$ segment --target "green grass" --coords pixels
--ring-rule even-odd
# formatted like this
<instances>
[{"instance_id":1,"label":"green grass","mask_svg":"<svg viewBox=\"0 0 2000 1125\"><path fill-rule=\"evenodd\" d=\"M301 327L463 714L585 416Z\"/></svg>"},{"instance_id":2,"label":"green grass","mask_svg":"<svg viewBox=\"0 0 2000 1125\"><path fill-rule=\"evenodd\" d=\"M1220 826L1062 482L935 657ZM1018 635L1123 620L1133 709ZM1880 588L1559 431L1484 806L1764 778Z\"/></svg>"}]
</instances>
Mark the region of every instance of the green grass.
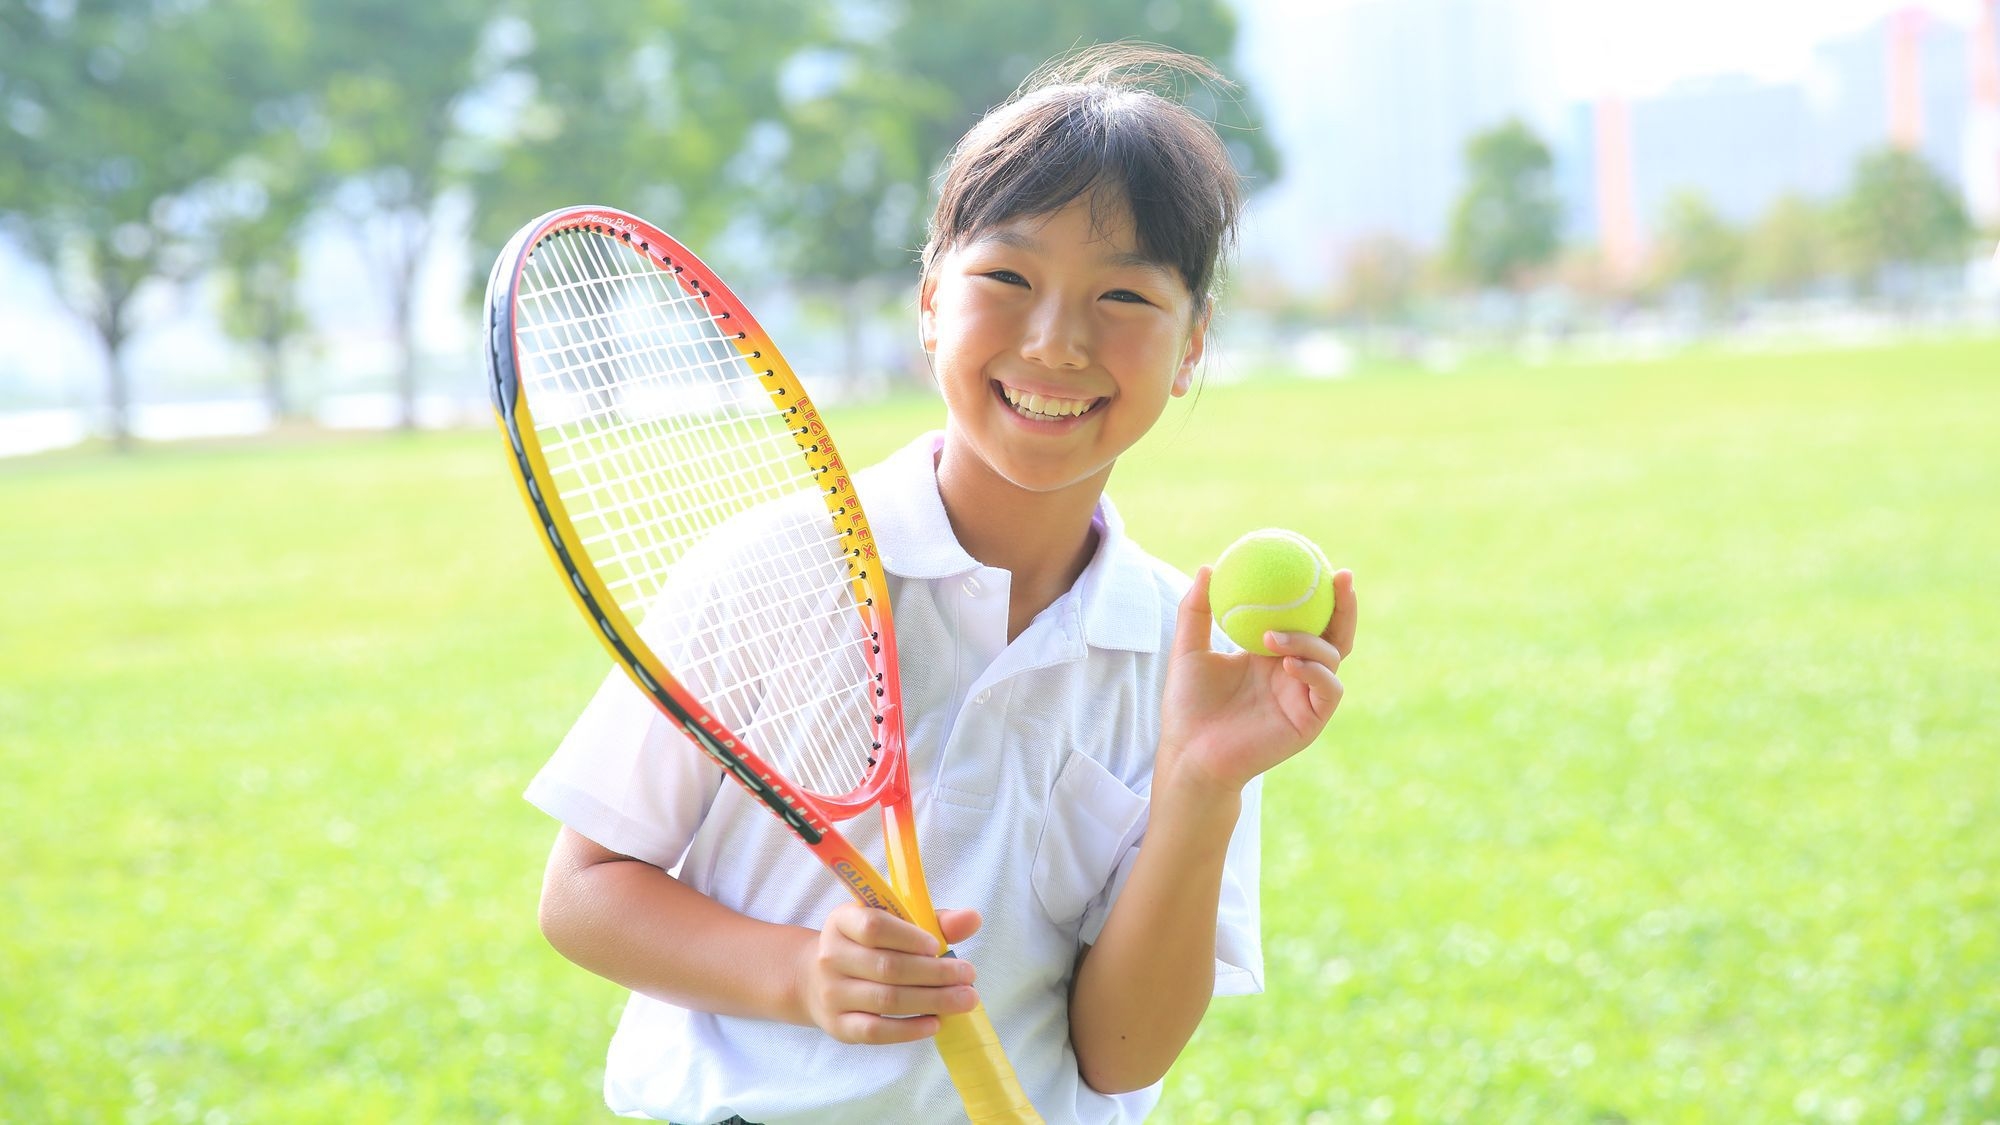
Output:
<instances>
[{"instance_id":1,"label":"green grass","mask_svg":"<svg viewBox=\"0 0 2000 1125\"><path fill-rule=\"evenodd\" d=\"M1985 341L1825 354L1209 387L1122 464L1111 489L1140 541L1187 569L1257 525L1296 526L1358 572L1364 622L1343 711L1320 745L1275 777L1265 818L1266 996L1219 1001L1170 1080L1161 1121L1976 1122L2000 1119L2000 577L2000 344ZM507 484L497 438L486 433L197 448L0 462L0 966L0 1121L589 1121L619 993L548 952L531 919L551 824L517 797L601 674ZM851 460L871 460L938 415L915 399L838 418Z\"/></svg>"}]
</instances>

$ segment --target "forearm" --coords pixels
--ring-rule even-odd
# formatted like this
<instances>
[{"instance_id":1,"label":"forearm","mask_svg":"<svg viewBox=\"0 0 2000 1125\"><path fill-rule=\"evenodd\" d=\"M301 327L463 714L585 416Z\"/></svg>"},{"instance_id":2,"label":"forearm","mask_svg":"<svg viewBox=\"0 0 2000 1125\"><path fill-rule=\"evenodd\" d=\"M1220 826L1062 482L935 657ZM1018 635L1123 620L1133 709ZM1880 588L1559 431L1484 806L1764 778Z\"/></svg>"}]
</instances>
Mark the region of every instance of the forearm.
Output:
<instances>
[{"instance_id":1,"label":"forearm","mask_svg":"<svg viewBox=\"0 0 2000 1125\"><path fill-rule=\"evenodd\" d=\"M572 962L631 990L674 1005L711 1013L811 1025L811 1020L798 993L798 965L816 939L815 931L763 922L729 909L649 863L615 855L566 829L549 861L540 906L541 929L553 947Z\"/></svg>"},{"instance_id":2,"label":"forearm","mask_svg":"<svg viewBox=\"0 0 2000 1125\"><path fill-rule=\"evenodd\" d=\"M1075 976L1070 1015L1071 1036L1082 1078L1096 1091L1112 1093L1138 1089L1158 1081L1177 1059L1205 1013L1214 988L1215 933L1226 850L1241 807L1241 795L1210 796L1164 791L1156 785L1150 824L1130 876L1095 944L1086 952Z\"/></svg>"}]
</instances>

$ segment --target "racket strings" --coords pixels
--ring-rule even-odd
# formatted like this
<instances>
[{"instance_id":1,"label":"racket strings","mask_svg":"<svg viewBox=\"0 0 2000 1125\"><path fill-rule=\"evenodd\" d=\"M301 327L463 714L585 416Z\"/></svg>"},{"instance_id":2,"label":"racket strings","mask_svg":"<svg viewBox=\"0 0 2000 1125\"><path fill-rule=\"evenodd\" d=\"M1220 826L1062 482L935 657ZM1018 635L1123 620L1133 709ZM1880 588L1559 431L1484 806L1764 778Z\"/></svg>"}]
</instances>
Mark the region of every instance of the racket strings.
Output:
<instances>
[{"instance_id":1,"label":"racket strings","mask_svg":"<svg viewBox=\"0 0 2000 1125\"><path fill-rule=\"evenodd\" d=\"M757 364L738 347L736 327L671 272L613 236L572 229L543 240L523 268L516 297L517 364L551 480L590 561L626 615L639 625L674 675L712 706L737 712L724 717L753 749L805 789L835 797L859 787L873 763L878 717L870 638L856 607L846 548L823 501L824 486L798 446L787 409L774 404Z\"/></svg>"}]
</instances>

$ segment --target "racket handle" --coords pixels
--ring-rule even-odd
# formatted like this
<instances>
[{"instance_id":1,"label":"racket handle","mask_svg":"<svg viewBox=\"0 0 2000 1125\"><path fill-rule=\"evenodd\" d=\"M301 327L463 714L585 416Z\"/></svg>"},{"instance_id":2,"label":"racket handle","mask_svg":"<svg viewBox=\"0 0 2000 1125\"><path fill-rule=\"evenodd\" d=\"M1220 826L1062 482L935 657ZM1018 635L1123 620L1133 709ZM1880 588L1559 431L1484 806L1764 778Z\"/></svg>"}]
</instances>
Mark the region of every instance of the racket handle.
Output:
<instances>
[{"instance_id":1,"label":"racket handle","mask_svg":"<svg viewBox=\"0 0 2000 1125\"><path fill-rule=\"evenodd\" d=\"M1001 1047L995 1029L982 1004L966 1014L944 1016L934 1042L974 1125L993 1123L1031 1123L1041 1125L1042 1120L1023 1091Z\"/></svg>"}]
</instances>

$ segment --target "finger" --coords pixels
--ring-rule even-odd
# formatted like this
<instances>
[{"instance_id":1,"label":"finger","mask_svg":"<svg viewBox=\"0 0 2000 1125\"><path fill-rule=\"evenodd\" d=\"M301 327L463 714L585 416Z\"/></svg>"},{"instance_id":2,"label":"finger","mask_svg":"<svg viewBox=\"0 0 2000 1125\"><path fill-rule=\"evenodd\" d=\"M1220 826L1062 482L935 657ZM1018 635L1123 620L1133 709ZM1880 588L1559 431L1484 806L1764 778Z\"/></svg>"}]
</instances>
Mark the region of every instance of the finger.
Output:
<instances>
[{"instance_id":1,"label":"finger","mask_svg":"<svg viewBox=\"0 0 2000 1125\"><path fill-rule=\"evenodd\" d=\"M970 985L976 976L972 966L962 959L941 957L930 951L915 953L873 947L846 940L837 940L822 946L819 952L819 972L824 978L888 986L934 988Z\"/></svg>"},{"instance_id":2,"label":"finger","mask_svg":"<svg viewBox=\"0 0 2000 1125\"><path fill-rule=\"evenodd\" d=\"M1210 652L1210 639L1213 626L1211 609L1208 598L1210 567L1204 566L1198 569L1190 586L1179 605L1172 657L1185 654Z\"/></svg>"},{"instance_id":3,"label":"finger","mask_svg":"<svg viewBox=\"0 0 2000 1125\"><path fill-rule=\"evenodd\" d=\"M967 940L977 932L982 924L982 919L977 911L966 909L947 909L938 911L937 917L944 937L948 944L955 944Z\"/></svg>"},{"instance_id":4,"label":"finger","mask_svg":"<svg viewBox=\"0 0 2000 1125\"><path fill-rule=\"evenodd\" d=\"M827 927L849 941L868 948L934 957L939 953L937 938L912 922L898 918L884 910L869 908L851 902L843 904L829 916Z\"/></svg>"},{"instance_id":5,"label":"finger","mask_svg":"<svg viewBox=\"0 0 2000 1125\"><path fill-rule=\"evenodd\" d=\"M1325 637L1307 633L1268 631L1264 637L1265 644L1275 655L1292 657L1306 661L1320 663L1336 673L1343 658L1341 650L1331 641Z\"/></svg>"},{"instance_id":6,"label":"finger","mask_svg":"<svg viewBox=\"0 0 2000 1125\"><path fill-rule=\"evenodd\" d=\"M963 1013L970 1010L979 1002L972 986L921 987L884 984L865 980L846 980L839 983L830 993L833 1008L844 1016L853 1013L901 1018Z\"/></svg>"},{"instance_id":7,"label":"finger","mask_svg":"<svg viewBox=\"0 0 2000 1125\"><path fill-rule=\"evenodd\" d=\"M851 978L889 985L926 988L937 988L970 985L976 976L973 966L962 958L924 954L899 953L881 950L866 950L857 958L848 959L844 967Z\"/></svg>"},{"instance_id":8,"label":"finger","mask_svg":"<svg viewBox=\"0 0 2000 1125\"><path fill-rule=\"evenodd\" d=\"M1287 656L1283 662L1284 671L1307 687L1312 712L1322 719L1329 718L1337 708L1344 695L1344 687L1333 671L1323 664Z\"/></svg>"},{"instance_id":9,"label":"finger","mask_svg":"<svg viewBox=\"0 0 2000 1125\"><path fill-rule=\"evenodd\" d=\"M886 1016L862 1011L842 1012L827 1029L835 1039L848 1043L878 1045L912 1042L934 1036L940 1027L940 1019L934 1015L903 1017Z\"/></svg>"},{"instance_id":10,"label":"finger","mask_svg":"<svg viewBox=\"0 0 2000 1125\"><path fill-rule=\"evenodd\" d=\"M1352 571L1343 568L1334 576L1335 607L1327 628L1321 636L1332 643L1343 658L1352 654L1358 621L1358 603Z\"/></svg>"}]
</instances>

